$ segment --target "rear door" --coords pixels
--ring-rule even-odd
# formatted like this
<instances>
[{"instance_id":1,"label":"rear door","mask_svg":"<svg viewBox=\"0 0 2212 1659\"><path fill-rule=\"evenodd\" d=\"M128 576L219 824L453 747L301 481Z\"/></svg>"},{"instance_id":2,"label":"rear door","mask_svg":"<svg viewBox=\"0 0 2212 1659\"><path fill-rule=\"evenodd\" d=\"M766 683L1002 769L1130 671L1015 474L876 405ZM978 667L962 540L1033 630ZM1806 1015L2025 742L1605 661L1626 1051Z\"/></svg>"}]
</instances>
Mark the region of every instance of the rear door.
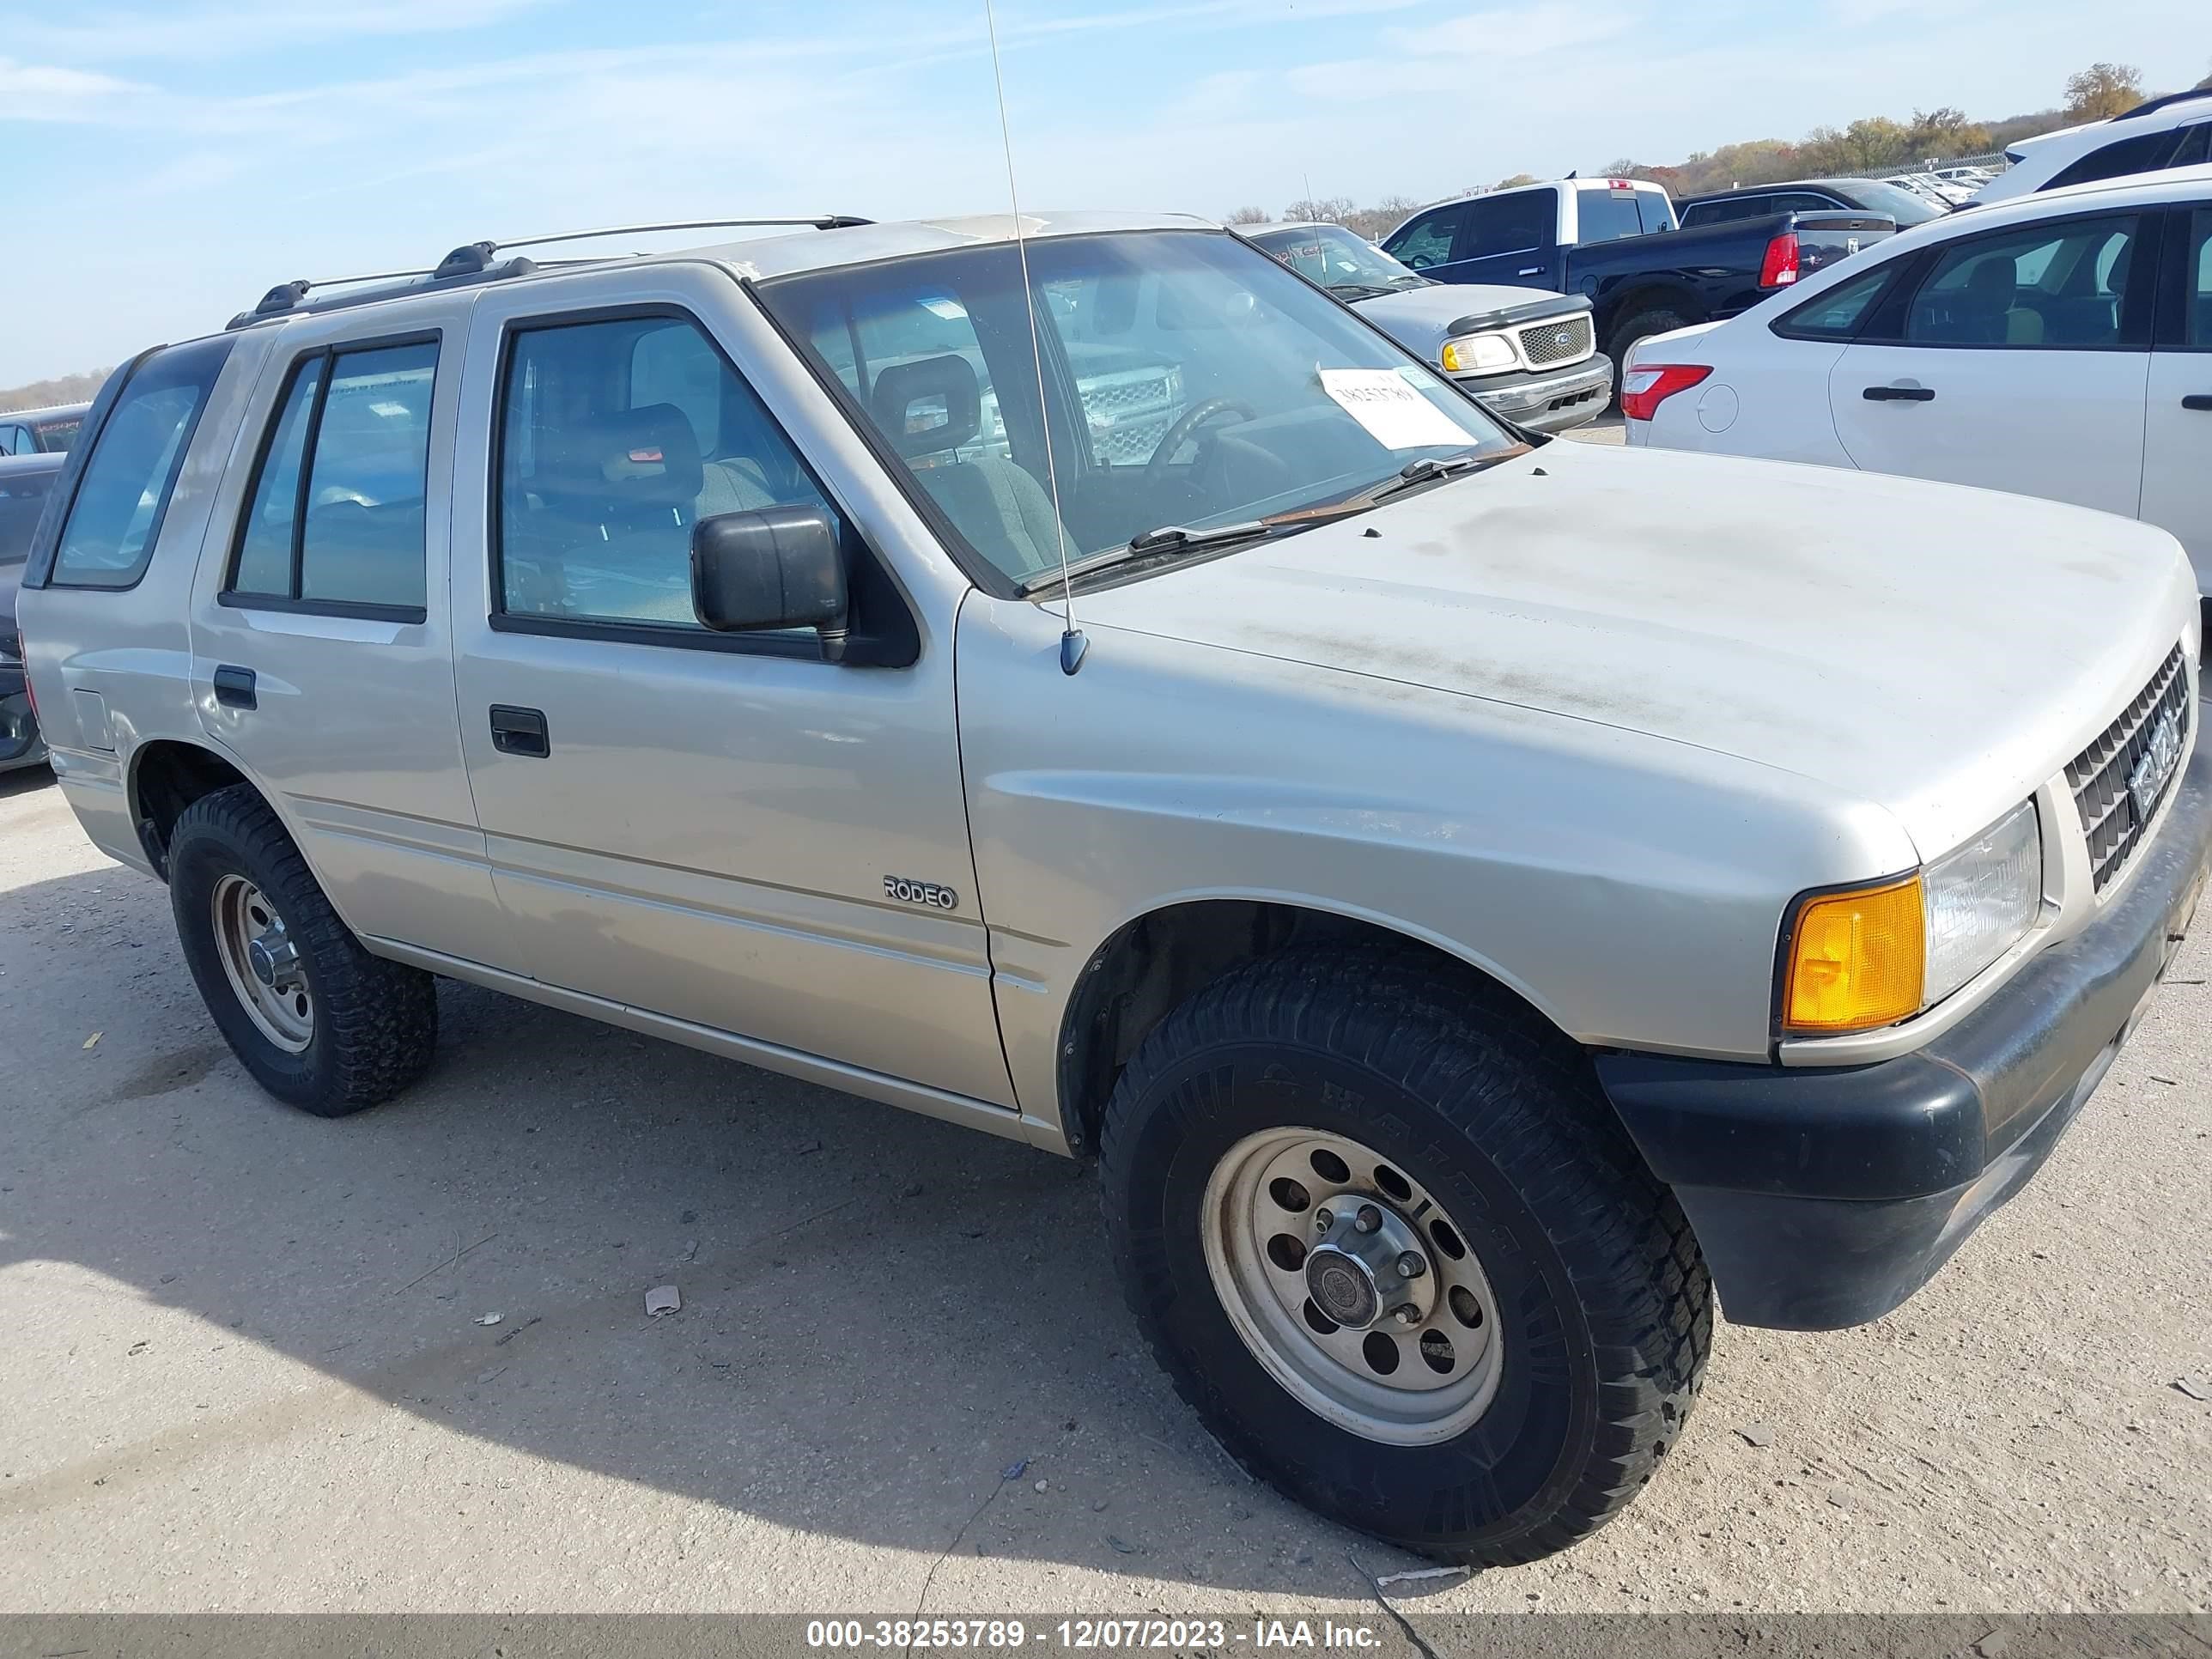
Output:
<instances>
[{"instance_id":1,"label":"rear door","mask_svg":"<svg viewBox=\"0 0 2212 1659\"><path fill-rule=\"evenodd\" d=\"M2135 516L2139 504L2143 454L2143 411L2155 262L2140 255L2153 220L2128 212L2079 215L1947 240L1919 255L1919 268L1882 307L1882 315L1840 356L1828 381L1832 416L1844 448L1859 468L2016 491Z\"/></svg>"},{"instance_id":2,"label":"rear door","mask_svg":"<svg viewBox=\"0 0 2212 1659\"><path fill-rule=\"evenodd\" d=\"M1449 270L1433 273L1452 282L1528 286L1550 286L1559 241L1558 189L1547 187L1501 192L1468 201ZM1633 223L1633 203L1628 208Z\"/></svg>"},{"instance_id":3,"label":"rear door","mask_svg":"<svg viewBox=\"0 0 2212 1659\"><path fill-rule=\"evenodd\" d=\"M447 513L465 307L448 300L404 316L338 313L289 325L270 356L219 495L193 592L192 683L204 729L270 795L341 915L356 933L470 958L501 926L460 753L447 600Z\"/></svg>"},{"instance_id":4,"label":"rear door","mask_svg":"<svg viewBox=\"0 0 2212 1659\"><path fill-rule=\"evenodd\" d=\"M2197 571L2200 591L2212 592L2212 201L2185 205L2170 215L2155 346L2151 360L2144 429L2145 447L2141 516L2179 537Z\"/></svg>"}]
</instances>

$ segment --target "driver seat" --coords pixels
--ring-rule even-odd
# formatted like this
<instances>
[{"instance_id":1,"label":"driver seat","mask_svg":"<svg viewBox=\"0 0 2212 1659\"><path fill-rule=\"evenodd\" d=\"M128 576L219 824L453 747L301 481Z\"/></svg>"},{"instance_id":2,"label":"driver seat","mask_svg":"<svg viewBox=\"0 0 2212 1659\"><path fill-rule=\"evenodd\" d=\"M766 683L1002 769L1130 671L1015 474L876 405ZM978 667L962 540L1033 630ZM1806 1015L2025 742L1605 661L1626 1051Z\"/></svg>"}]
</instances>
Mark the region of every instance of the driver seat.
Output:
<instances>
[{"instance_id":1,"label":"driver seat","mask_svg":"<svg viewBox=\"0 0 2212 1659\"><path fill-rule=\"evenodd\" d=\"M963 538L993 566L1022 578L1058 564L1064 529L1046 489L1028 470L1004 455L957 455L959 448L974 441L981 429L981 386L974 367L962 356L949 354L883 367L878 371L871 399L878 428L912 465L915 476ZM1066 541L1071 558L1079 549L1071 537Z\"/></svg>"}]
</instances>

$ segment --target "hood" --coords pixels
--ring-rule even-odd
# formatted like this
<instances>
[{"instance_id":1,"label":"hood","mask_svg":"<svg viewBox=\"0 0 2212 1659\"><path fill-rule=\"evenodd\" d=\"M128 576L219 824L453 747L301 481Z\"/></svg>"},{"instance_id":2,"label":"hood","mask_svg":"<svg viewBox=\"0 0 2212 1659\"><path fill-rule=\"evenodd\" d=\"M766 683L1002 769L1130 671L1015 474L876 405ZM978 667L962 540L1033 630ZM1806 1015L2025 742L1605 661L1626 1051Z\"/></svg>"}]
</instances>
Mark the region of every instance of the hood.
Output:
<instances>
[{"instance_id":1,"label":"hood","mask_svg":"<svg viewBox=\"0 0 2212 1659\"><path fill-rule=\"evenodd\" d=\"M1553 442L1534 453L1345 520L1092 593L1079 602L1086 627L1126 629L1597 722L1795 772L1893 812L1925 859L1956 845L2051 778L2119 712L2195 622L2195 583L2178 543L2168 534L2109 515L1992 492L1812 466Z\"/></svg>"},{"instance_id":2,"label":"hood","mask_svg":"<svg viewBox=\"0 0 2212 1659\"><path fill-rule=\"evenodd\" d=\"M1558 309L1586 310L1587 301L1536 289L1498 285L1437 284L1355 301L1353 307L1424 362L1434 366L1443 343L1452 336L1498 326Z\"/></svg>"}]
</instances>

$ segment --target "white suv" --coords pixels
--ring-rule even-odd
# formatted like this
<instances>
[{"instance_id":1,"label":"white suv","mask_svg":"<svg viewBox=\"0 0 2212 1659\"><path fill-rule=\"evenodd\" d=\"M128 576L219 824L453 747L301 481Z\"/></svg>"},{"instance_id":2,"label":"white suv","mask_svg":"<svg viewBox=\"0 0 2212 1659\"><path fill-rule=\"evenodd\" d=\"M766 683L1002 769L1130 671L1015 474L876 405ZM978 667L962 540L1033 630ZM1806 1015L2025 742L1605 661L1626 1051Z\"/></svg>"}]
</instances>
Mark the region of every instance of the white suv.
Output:
<instances>
[{"instance_id":1,"label":"white suv","mask_svg":"<svg viewBox=\"0 0 2212 1659\"><path fill-rule=\"evenodd\" d=\"M1972 199L1977 205L1987 205L2038 192L2212 161L2212 88L2176 94L2147 102L2119 116L2020 141L2005 152L2010 167L1981 187Z\"/></svg>"}]
</instances>

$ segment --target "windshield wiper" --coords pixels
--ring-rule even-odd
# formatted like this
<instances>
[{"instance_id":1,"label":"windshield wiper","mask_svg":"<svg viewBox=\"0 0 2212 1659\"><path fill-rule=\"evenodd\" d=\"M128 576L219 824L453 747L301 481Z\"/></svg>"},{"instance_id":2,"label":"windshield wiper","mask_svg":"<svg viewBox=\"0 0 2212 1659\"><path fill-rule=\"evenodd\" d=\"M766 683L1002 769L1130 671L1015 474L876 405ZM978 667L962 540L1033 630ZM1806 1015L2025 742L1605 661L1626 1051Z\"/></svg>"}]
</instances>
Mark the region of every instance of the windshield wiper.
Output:
<instances>
[{"instance_id":1,"label":"windshield wiper","mask_svg":"<svg viewBox=\"0 0 2212 1659\"><path fill-rule=\"evenodd\" d=\"M1254 520L1196 530L1179 525L1161 526L1141 532L1125 544L1069 562L1065 570L1066 579L1072 580L1157 552L1196 547L1211 547L1271 536L1288 526ZM1061 581L1063 572L1055 565L1020 580L1016 591L1024 596Z\"/></svg>"},{"instance_id":2,"label":"windshield wiper","mask_svg":"<svg viewBox=\"0 0 2212 1659\"><path fill-rule=\"evenodd\" d=\"M1362 511L1408 489L1460 475L1492 459L1472 452L1443 458L1422 457L1409 462L1395 475L1343 501L1330 505L1330 514ZM1493 459L1506 459L1503 454Z\"/></svg>"}]
</instances>

